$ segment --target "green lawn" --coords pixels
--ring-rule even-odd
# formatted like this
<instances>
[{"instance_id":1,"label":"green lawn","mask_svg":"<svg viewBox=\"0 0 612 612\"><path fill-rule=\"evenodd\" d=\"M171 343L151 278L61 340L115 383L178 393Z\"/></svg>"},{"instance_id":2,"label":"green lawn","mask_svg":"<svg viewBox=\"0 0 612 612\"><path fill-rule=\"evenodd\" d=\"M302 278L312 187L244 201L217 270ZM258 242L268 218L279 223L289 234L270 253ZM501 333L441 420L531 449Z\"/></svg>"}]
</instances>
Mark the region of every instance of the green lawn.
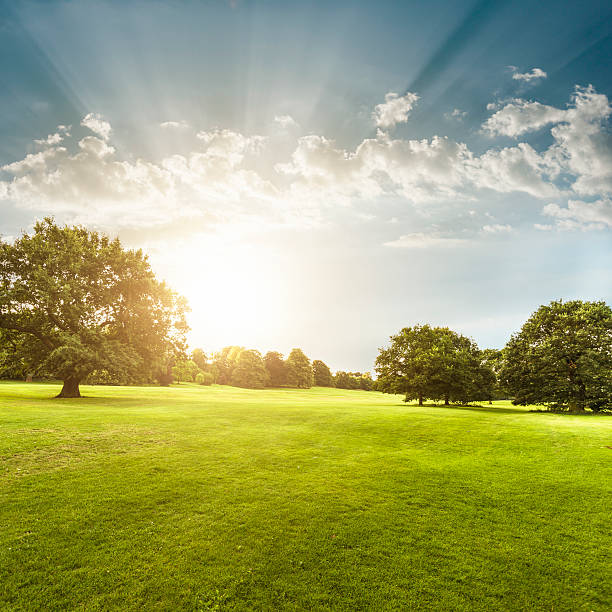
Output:
<instances>
[{"instance_id":1,"label":"green lawn","mask_svg":"<svg viewBox=\"0 0 612 612\"><path fill-rule=\"evenodd\" d=\"M252 391L226 387L84 387L85 400L53 400L58 385L5 383L0 385L0 610L51 610L368 609L605 611L612 608L610 546L612 417L534 414L506 403L465 408L404 405L398 397L366 392L321 389Z\"/></svg>"}]
</instances>

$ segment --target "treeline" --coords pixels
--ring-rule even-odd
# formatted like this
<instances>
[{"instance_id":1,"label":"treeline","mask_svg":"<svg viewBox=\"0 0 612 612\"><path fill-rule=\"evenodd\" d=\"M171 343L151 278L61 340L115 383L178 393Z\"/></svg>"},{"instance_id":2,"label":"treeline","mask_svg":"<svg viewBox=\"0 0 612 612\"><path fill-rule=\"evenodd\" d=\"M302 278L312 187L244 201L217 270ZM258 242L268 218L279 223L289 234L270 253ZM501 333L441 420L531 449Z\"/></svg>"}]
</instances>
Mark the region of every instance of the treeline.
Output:
<instances>
[{"instance_id":1,"label":"treeline","mask_svg":"<svg viewBox=\"0 0 612 612\"><path fill-rule=\"evenodd\" d=\"M208 356L201 348L194 349L189 356L177 358L167 374L160 377L160 382L166 385L172 382L195 382L206 386L214 383L254 389L268 387L308 388L315 386L370 390L374 389L374 381L369 373L339 371L334 375L326 364L320 360L311 361L300 348L293 348L286 358L279 351L271 351L262 356L259 351L238 346L229 346Z\"/></svg>"}]
</instances>

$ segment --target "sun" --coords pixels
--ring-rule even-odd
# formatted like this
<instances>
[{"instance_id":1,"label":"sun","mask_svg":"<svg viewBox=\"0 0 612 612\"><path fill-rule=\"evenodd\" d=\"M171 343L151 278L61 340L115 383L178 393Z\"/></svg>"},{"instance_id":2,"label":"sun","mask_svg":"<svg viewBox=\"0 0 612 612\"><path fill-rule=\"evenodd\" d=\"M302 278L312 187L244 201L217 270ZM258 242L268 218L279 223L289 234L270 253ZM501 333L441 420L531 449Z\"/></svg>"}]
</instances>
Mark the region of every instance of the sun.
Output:
<instances>
[{"instance_id":1,"label":"sun","mask_svg":"<svg viewBox=\"0 0 612 612\"><path fill-rule=\"evenodd\" d=\"M284 276L283 266L265 247L217 242L201 243L195 241L177 248L172 258L178 258L182 263L182 267L175 267L171 284L188 300L191 311L188 316L190 327L189 342L192 347L201 347L206 351L217 350L224 346L235 344L256 348L269 345L284 326L287 312L287 280Z\"/></svg>"}]
</instances>

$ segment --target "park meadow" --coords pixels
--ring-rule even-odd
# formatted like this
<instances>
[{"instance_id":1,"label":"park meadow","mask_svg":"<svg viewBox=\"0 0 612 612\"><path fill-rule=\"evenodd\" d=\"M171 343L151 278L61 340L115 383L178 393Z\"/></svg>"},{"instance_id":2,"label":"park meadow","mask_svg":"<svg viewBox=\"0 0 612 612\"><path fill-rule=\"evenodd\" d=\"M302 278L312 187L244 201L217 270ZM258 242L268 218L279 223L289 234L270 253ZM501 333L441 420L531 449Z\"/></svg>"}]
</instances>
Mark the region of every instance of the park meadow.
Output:
<instances>
[{"instance_id":1,"label":"park meadow","mask_svg":"<svg viewBox=\"0 0 612 612\"><path fill-rule=\"evenodd\" d=\"M435 610L609 610L612 604L609 571L612 418L603 414L555 414L500 401L466 406L406 403L400 395L330 388L253 390L219 385L175 384L171 386L82 386L82 399L54 399L60 384L0 382L0 586L1 610L296 610L319 609L348 610L426 609Z\"/></svg>"}]
</instances>

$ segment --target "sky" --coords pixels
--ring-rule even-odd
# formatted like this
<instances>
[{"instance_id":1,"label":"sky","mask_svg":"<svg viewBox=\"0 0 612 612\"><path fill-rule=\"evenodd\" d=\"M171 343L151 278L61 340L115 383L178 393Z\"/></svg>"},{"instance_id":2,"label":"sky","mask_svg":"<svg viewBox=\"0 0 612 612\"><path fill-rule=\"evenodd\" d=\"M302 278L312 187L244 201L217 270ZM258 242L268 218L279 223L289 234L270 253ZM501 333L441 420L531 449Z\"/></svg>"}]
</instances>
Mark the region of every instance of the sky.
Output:
<instances>
[{"instance_id":1,"label":"sky","mask_svg":"<svg viewBox=\"0 0 612 612\"><path fill-rule=\"evenodd\" d=\"M500 348L538 306L556 299L612 300L612 5L606 1L445 0L389 2L327 1L38 1L0 0L0 235L11 241L44 216L119 236L126 247L144 249L156 274L190 301L190 344L209 352L231 344L286 353L296 346L335 369L371 371L378 351L400 328L420 323L447 326L473 338L481 348Z\"/></svg>"}]
</instances>

